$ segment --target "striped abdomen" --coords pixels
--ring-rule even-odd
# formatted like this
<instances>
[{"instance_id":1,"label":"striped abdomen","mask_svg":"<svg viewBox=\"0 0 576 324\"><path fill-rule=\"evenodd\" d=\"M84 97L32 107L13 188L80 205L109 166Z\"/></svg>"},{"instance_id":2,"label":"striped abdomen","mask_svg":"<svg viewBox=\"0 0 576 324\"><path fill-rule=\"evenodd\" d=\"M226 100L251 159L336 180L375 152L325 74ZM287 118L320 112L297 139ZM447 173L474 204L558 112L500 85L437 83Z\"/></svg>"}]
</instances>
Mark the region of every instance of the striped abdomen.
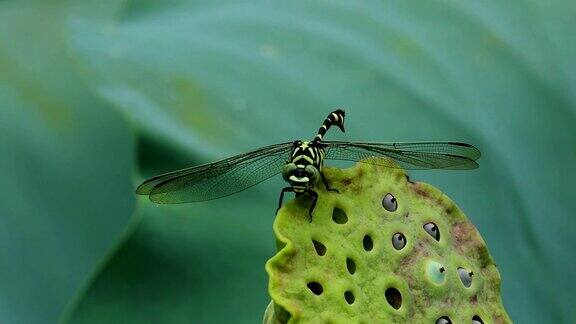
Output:
<instances>
[{"instance_id":1,"label":"striped abdomen","mask_svg":"<svg viewBox=\"0 0 576 324\"><path fill-rule=\"evenodd\" d=\"M329 128L333 125L337 126L345 133L344 126L345 111L338 109L330 114L324 121L313 141L316 142L321 141Z\"/></svg>"}]
</instances>

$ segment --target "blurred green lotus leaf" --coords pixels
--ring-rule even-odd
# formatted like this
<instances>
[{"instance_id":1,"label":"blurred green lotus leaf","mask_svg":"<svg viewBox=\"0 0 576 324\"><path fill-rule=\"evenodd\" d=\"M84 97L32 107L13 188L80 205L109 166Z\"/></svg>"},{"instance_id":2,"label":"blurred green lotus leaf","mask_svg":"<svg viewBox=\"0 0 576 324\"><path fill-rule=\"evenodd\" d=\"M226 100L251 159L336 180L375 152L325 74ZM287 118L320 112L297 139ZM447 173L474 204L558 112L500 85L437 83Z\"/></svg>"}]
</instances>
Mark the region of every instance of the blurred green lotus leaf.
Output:
<instances>
[{"instance_id":1,"label":"blurred green lotus leaf","mask_svg":"<svg viewBox=\"0 0 576 324\"><path fill-rule=\"evenodd\" d=\"M68 33L70 50L82 75L93 91L115 107L142 129L143 142L175 151L180 162L183 156L194 156L191 164L238 153L267 144L312 136L327 112L339 105L348 110L347 134L329 134L329 139L390 141L419 140L459 140L477 144L484 153L478 172L420 172L412 175L442 189L466 212L485 238L502 276L503 303L514 321L521 323L567 322L574 318L572 292L576 284L565 279L565 271L576 266L576 258L569 248L575 244L576 219L569 216L574 170L576 75L572 72L576 56L576 45L572 25L576 15L573 1L531 2L515 1L378 1L258 2L254 1L128 2L113 20L70 19ZM232 198L198 205L156 208L145 202L143 221L99 275L71 315L75 322L86 323L100 320L138 322L156 319L166 323L192 319L204 323L234 319L234 323L258 321L267 302L263 263L273 252L270 228L276 198L272 192L255 189ZM164 159L142 152L138 163L147 172L168 171Z\"/></svg>"},{"instance_id":2,"label":"blurred green lotus leaf","mask_svg":"<svg viewBox=\"0 0 576 324\"><path fill-rule=\"evenodd\" d=\"M57 2L26 2L2 1L0 5L0 124L0 293L0 323L54 323L81 286L92 274L124 231L135 206L132 194L133 142L125 120L105 103L92 95L77 76L68 59L63 34L68 5Z\"/></svg>"}]
</instances>

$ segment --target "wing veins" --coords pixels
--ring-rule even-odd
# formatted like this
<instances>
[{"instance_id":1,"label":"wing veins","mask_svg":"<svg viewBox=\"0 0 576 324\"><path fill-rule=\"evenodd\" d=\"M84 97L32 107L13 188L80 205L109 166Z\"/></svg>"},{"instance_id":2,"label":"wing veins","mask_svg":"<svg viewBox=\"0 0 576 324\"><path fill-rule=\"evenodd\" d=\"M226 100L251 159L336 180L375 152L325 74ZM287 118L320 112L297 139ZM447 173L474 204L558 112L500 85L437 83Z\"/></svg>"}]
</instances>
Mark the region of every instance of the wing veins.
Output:
<instances>
[{"instance_id":1,"label":"wing veins","mask_svg":"<svg viewBox=\"0 0 576 324\"><path fill-rule=\"evenodd\" d=\"M324 143L327 147L326 159L340 160L359 161L370 156L381 156L388 157L401 165L397 165L383 162L383 165L389 167L402 167L408 169L437 169L441 168L450 169L469 169L478 167L476 161L480 156L480 151L473 146L468 144L455 142L418 142L396 143L355 142L328 141ZM364 162L377 164L377 161L361 161Z\"/></svg>"},{"instance_id":2,"label":"wing veins","mask_svg":"<svg viewBox=\"0 0 576 324\"><path fill-rule=\"evenodd\" d=\"M281 172L281 167L284 162L283 158L288 156L292 143L287 142L279 144L272 145L215 162L168 173L151 178L140 185L137 190L137 194L149 195L152 200L163 203L175 200L180 202L210 200L228 195L245 189L269 178ZM230 186L222 187L223 183Z\"/></svg>"}]
</instances>

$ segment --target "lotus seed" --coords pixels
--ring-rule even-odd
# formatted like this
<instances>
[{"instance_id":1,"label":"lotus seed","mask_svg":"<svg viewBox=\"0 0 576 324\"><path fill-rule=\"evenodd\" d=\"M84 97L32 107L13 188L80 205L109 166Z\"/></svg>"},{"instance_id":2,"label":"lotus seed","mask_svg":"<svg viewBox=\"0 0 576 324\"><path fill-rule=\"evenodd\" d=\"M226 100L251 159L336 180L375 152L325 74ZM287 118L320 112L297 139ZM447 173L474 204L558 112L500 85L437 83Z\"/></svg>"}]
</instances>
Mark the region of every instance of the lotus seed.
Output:
<instances>
[{"instance_id":1,"label":"lotus seed","mask_svg":"<svg viewBox=\"0 0 576 324\"><path fill-rule=\"evenodd\" d=\"M427 267L427 275L430 280L434 283L439 285L443 283L445 279L446 274L445 267L441 264L439 262L433 261L429 261Z\"/></svg>"},{"instance_id":2,"label":"lotus seed","mask_svg":"<svg viewBox=\"0 0 576 324\"><path fill-rule=\"evenodd\" d=\"M440 239L440 232L437 226L433 222L429 222L424 225L424 230L436 240L439 241Z\"/></svg>"},{"instance_id":3,"label":"lotus seed","mask_svg":"<svg viewBox=\"0 0 576 324\"><path fill-rule=\"evenodd\" d=\"M383 207L388 211L392 212L396 211L397 207L397 201L395 197L391 194L389 193L387 194L386 194L382 202Z\"/></svg>"},{"instance_id":4,"label":"lotus seed","mask_svg":"<svg viewBox=\"0 0 576 324\"><path fill-rule=\"evenodd\" d=\"M473 272L467 270L461 267L457 268L459 275L462 284L467 288L471 287L472 281Z\"/></svg>"},{"instance_id":5,"label":"lotus seed","mask_svg":"<svg viewBox=\"0 0 576 324\"><path fill-rule=\"evenodd\" d=\"M406 240L405 236L401 233L395 233L392 238L392 243L393 245L396 250L400 250L404 248L406 244Z\"/></svg>"},{"instance_id":6,"label":"lotus seed","mask_svg":"<svg viewBox=\"0 0 576 324\"><path fill-rule=\"evenodd\" d=\"M443 316L437 319L436 324L450 324L452 323L449 317L445 316Z\"/></svg>"}]
</instances>

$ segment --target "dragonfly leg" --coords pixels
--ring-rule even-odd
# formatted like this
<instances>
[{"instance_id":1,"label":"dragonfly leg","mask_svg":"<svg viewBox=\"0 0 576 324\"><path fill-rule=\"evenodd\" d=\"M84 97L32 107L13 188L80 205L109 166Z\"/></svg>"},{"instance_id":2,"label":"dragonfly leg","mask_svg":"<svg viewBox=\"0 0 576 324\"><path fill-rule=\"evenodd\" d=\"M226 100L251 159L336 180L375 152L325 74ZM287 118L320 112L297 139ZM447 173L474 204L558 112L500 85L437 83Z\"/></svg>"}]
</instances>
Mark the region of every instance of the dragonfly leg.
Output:
<instances>
[{"instance_id":1,"label":"dragonfly leg","mask_svg":"<svg viewBox=\"0 0 576 324\"><path fill-rule=\"evenodd\" d=\"M293 192L293 188L291 187L286 187L284 188L283 188L280 194L278 207L275 213L277 214L280 209L282 206L284 195L287 192Z\"/></svg>"},{"instance_id":2,"label":"dragonfly leg","mask_svg":"<svg viewBox=\"0 0 576 324\"><path fill-rule=\"evenodd\" d=\"M318 198L318 194L315 192L311 190L308 190L308 194L311 196L312 200L312 204L309 210L309 223L313 222L312 221L312 214L315 208Z\"/></svg>"},{"instance_id":3,"label":"dragonfly leg","mask_svg":"<svg viewBox=\"0 0 576 324\"><path fill-rule=\"evenodd\" d=\"M327 191L333 191L339 193L339 190L334 188L330 188L328 183L323 173L321 171L320 173L321 177Z\"/></svg>"}]
</instances>

